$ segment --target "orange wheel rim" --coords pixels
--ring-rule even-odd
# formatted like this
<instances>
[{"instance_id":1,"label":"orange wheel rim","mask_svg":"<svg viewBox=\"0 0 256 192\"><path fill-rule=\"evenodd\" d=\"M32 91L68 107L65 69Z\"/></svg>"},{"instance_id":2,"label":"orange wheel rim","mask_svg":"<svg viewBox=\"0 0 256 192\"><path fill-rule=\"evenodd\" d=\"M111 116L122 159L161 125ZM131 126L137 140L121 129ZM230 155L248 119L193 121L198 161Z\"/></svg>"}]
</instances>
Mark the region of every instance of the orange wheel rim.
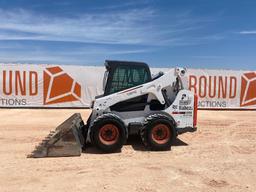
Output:
<instances>
[{"instance_id":1,"label":"orange wheel rim","mask_svg":"<svg viewBox=\"0 0 256 192\"><path fill-rule=\"evenodd\" d=\"M152 137L153 141L157 143L158 144L163 144L167 143L170 139L171 135L170 130L168 126L164 124L159 124L154 127L153 126L152 133Z\"/></svg>"},{"instance_id":2,"label":"orange wheel rim","mask_svg":"<svg viewBox=\"0 0 256 192\"><path fill-rule=\"evenodd\" d=\"M100 128L99 133L99 138L102 143L106 145L112 145L118 141L119 135L119 131L117 127L118 126L116 126L112 124L108 124L104 125L104 126Z\"/></svg>"}]
</instances>

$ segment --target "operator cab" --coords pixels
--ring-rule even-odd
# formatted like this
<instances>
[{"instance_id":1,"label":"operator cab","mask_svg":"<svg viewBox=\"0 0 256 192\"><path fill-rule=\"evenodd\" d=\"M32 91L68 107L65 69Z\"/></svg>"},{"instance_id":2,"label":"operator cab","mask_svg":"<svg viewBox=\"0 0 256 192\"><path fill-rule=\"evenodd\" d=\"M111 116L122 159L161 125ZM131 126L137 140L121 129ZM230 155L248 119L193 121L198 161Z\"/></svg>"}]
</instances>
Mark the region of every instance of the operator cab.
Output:
<instances>
[{"instance_id":1,"label":"operator cab","mask_svg":"<svg viewBox=\"0 0 256 192\"><path fill-rule=\"evenodd\" d=\"M152 80L151 75L149 68L147 64L142 62L118 61L106 60L105 62L106 72L105 71L103 82L104 96L118 92L123 90L143 84L148 82Z\"/></svg>"},{"instance_id":2,"label":"operator cab","mask_svg":"<svg viewBox=\"0 0 256 192\"><path fill-rule=\"evenodd\" d=\"M165 74L162 72L160 72L153 77L152 78L149 67L146 63L140 62L120 61L106 60L105 63L106 70L104 75L103 84L103 89L104 93L101 95L95 97L96 99L128 89L134 87L153 81ZM166 104L162 105L159 101L151 97L147 94L141 95L115 104L110 107L111 111L123 112L124 111L128 112L129 111L143 111L148 104L151 111L152 110L162 110L171 105L174 100L176 95L180 88L180 80L177 78L175 83L163 89L162 91ZM168 95L172 95L172 98L168 97Z\"/></svg>"}]
</instances>

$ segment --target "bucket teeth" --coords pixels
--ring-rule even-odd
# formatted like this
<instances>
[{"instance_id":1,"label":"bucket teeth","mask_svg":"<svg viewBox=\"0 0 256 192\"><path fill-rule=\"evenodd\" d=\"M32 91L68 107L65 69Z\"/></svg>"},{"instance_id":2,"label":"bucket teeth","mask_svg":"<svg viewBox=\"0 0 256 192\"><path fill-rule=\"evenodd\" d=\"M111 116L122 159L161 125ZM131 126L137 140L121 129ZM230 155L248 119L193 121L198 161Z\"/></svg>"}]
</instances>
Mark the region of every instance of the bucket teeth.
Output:
<instances>
[{"instance_id":1,"label":"bucket teeth","mask_svg":"<svg viewBox=\"0 0 256 192\"><path fill-rule=\"evenodd\" d=\"M32 153L30 154L29 155L28 153L27 158L33 158L34 157Z\"/></svg>"},{"instance_id":2,"label":"bucket teeth","mask_svg":"<svg viewBox=\"0 0 256 192\"><path fill-rule=\"evenodd\" d=\"M45 139L45 140L49 140L54 134L50 134L46 136Z\"/></svg>"},{"instance_id":3,"label":"bucket teeth","mask_svg":"<svg viewBox=\"0 0 256 192\"><path fill-rule=\"evenodd\" d=\"M43 146L36 146L34 151L35 151L39 150L43 148Z\"/></svg>"},{"instance_id":4,"label":"bucket teeth","mask_svg":"<svg viewBox=\"0 0 256 192\"><path fill-rule=\"evenodd\" d=\"M45 142L41 141L39 144L39 146L41 146L45 145Z\"/></svg>"},{"instance_id":5,"label":"bucket teeth","mask_svg":"<svg viewBox=\"0 0 256 192\"><path fill-rule=\"evenodd\" d=\"M83 145L84 141L83 135L81 134L82 130L81 130L84 125L80 113L75 113L77 114L74 114L61 124L53 131L50 131L50 132L35 148L30 154L26 156L29 158L52 157L71 156L80 156L82 151L81 149Z\"/></svg>"}]
</instances>

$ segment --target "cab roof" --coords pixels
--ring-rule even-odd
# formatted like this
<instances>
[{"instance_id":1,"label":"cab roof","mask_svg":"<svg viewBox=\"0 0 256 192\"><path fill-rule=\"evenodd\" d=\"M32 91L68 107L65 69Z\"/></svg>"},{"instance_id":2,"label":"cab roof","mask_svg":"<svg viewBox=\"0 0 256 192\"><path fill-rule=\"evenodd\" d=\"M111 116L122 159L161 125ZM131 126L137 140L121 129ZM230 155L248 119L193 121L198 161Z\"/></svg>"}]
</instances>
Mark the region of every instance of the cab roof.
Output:
<instances>
[{"instance_id":1,"label":"cab roof","mask_svg":"<svg viewBox=\"0 0 256 192\"><path fill-rule=\"evenodd\" d=\"M131 65L135 66L148 68L148 65L146 63L142 62L131 61L127 61L111 60L105 60L105 66L107 69L111 68L115 68L116 66L125 65Z\"/></svg>"}]
</instances>

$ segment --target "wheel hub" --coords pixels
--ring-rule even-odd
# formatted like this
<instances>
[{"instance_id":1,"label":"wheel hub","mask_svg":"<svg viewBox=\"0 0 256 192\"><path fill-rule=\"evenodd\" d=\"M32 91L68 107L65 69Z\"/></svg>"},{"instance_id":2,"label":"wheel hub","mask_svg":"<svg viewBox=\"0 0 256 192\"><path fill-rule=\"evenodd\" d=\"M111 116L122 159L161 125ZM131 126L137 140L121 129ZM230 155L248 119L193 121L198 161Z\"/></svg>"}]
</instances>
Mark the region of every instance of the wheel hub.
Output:
<instances>
[{"instance_id":1,"label":"wheel hub","mask_svg":"<svg viewBox=\"0 0 256 192\"><path fill-rule=\"evenodd\" d=\"M104 125L104 126L100 128L99 134L99 138L102 143L106 145L111 145L117 142L117 141L119 137L119 131L117 127L113 124L108 124Z\"/></svg>"},{"instance_id":2,"label":"wheel hub","mask_svg":"<svg viewBox=\"0 0 256 192\"><path fill-rule=\"evenodd\" d=\"M154 127L153 126L152 133L152 137L153 141L157 143L158 144L163 144L167 143L170 139L171 134L168 126L164 124L159 124Z\"/></svg>"}]
</instances>

